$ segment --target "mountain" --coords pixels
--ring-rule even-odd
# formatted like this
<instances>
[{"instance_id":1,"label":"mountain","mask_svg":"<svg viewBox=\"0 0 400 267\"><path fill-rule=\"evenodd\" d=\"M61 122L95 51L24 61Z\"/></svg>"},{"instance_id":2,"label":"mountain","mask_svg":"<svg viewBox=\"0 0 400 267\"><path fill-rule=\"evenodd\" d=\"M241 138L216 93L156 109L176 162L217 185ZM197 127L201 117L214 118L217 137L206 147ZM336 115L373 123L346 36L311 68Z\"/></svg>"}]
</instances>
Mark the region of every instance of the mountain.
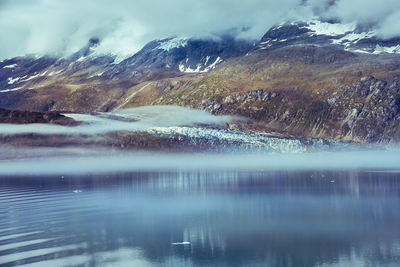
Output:
<instances>
[{"instance_id":1,"label":"mountain","mask_svg":"<svg viewBox=\"0 0 400 267\"><path fill-rule=\"evenodd\" d=\"M353 24L345 24L329 21L313 21L286 23L270 28L260 40L256 43L225 36L214 39L201 40L192 38L169 38L150 42L140 51L131 57L121 58L116 55L104 55L97 52L98 39L92 38L86 47L66 58L37 57L22 57L5 60L0 63L0 107L11 109L20 109L36 111L74 111L81 112L108 111L146 105L178 105L206 110L214 114L232 114L251 118L256 122L251 129L259 131L271 131L306 137L373 142L400 141L400 37L382 41L374 32L362 29Z\"/></svg>"},{"instance_id":2,"label":"mountain","mask_svg":"<svg viewBox=\"0 0 400 267\"><path fill-rule=\"evenodd\" d=\"M364 31L358 27L355 23L344 24L336 22L324 22L316 20L312 20L307 22L300 22L280 25L272 28L263 36L256 49L272 49L296 45L304 45L325 46L329 45L337 47L346 51L368 54L396 53L400 53L400 38L394 38L385 40L379 39L374 31Z\"/></svg>"},{"instance_id":3,"label":"mountain","mask_svg":"<svg viewBox=\"0 0 400 267\"><path fill-rule=\"evenodd\" d=\"M231 37L220 37L216 39L201 40L188 38L171 38L153 41L149 43L135 55L121 60L117 55L105 55L97 53L96 48L98 44L98 39L91 39L86 47L68 57L59 59L48 57L22 57L5 60L0 63L0 106L11 109L22 109L43 111L52 110L87 111L105 111L113 109L120 104L116 100L121 99L134 87L142 82L160 80L170 77L179 77L189 74L200 74L210 71L229 58L243 55L252 49L253 44L247 41L236 40Z\"/></svg>"}]
</instances>

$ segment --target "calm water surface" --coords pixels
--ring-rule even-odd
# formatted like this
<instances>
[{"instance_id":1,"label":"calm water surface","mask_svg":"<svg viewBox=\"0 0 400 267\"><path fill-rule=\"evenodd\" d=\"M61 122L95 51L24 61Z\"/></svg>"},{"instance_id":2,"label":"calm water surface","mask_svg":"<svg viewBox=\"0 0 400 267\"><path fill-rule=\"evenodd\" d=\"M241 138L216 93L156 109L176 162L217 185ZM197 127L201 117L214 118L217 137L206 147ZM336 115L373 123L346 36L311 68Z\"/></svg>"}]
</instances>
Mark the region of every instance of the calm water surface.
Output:
<instances>
[{"instance_id":1,"label":"calm water surface","mask_svg":"<svg viewBox=\"0 0 400 267\"><path fill-rule=\"evenodd\" d=\"M305 267L358 266L400 266L400 173L392 172L350 171L252 172L192 172L142 173L61 177L0 177L0 266L26 265L31 266L283 266Z\"/></svg>"}]
</instances>

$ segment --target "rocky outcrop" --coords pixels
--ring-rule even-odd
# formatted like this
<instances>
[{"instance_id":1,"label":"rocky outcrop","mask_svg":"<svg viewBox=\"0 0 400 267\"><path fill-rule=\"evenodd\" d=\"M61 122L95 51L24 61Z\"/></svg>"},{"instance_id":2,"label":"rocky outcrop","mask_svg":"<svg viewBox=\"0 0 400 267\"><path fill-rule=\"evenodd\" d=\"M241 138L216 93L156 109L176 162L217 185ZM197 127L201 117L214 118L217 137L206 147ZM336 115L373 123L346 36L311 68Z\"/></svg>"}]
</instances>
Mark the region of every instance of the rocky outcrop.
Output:
<instances>
[{"instance_id":1,"label":"rocky outcrop","mask_svg":"<svg viewBox=\"0 0 400 267\"><path fill-rule=\"evenodd\" d=\"M315 96L305 95L299 92L287 91L270 92L261 90L257 90L225 97L219 103L204 102L203 108L217 114L235 113L243 116L250 117L265 123L269 128L297 135L368 142L400 141L400 85L398 81L387 82L368 76L349 86L330 92Z\"/></svg>"},{"instance_id":2,"label":"rocky outcrop","mask_svg":"<svg viewBox=\"0 0 400 267\"><path fill-rule=\"evenodd\" d=\"M36 112L26 111L10 110L0 109L0 123L19 124L42 123L46 123L63 125L72 126L77 124L77 122L71 118L65 116L59 113L55 112Z\"/></svg>"}]
</instances>

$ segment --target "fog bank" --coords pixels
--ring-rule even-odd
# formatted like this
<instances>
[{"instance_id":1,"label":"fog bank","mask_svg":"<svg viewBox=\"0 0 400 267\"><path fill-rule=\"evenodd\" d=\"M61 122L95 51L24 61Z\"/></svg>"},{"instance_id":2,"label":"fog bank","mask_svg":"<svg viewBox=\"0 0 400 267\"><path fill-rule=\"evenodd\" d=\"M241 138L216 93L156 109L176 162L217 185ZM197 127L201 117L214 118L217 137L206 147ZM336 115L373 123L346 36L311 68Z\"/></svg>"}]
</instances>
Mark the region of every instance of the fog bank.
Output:
<instances>
[{"instance_id":1,"label":"fog bank","mask_svg":"<svg viewBox=\"0 0 400 267\"><path fill-rule=\"evenodd\" d=\"M157 127L167 127L190 126L198 124L205 124L218 125L242 119L234 116L215 116L205 111L197 110L175 106L146 106L134 108L125 109L107 113L87 114L64 114L84 124L75 127L50 124L2 124L0 128L0 134L25 134L29 133L42 134L74 134L89 135L102 134L115 131L145 131Z\"/></svg>"},{"instance_id":2,"label":"fog bank","mask_svg":"<svg viewBox=\"0 0 400 267\"><path fill-rule=\"evenodd\" d=\"M269 154L178 154L116 152L111 153L105 150L67 150L57 149L58 156L53 149L43 149L35 153L41 157L22 157L18 159L0 160L0 175L78 175L143 171L241 171L273 171L296 170L348 170L357 169L387 171L400 171L400 151L324 152L288 154L273 153ZM2 147L3 152L7 151Z\"/></svg>"}]
</instances>

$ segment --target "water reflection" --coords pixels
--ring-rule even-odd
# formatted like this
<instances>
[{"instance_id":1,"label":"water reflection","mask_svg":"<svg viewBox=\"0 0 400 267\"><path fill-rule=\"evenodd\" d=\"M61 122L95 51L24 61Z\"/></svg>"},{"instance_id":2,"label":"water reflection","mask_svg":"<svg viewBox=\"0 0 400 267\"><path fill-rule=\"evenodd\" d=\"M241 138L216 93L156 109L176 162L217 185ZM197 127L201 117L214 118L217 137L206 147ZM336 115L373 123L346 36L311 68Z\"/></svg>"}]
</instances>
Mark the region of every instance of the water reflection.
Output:
<instances>
[{"instance_id":1,"label":"water reflection","mask_svg":"<svg viewBox=\"0 0 400 267\"><path fill-rule=\"evenodd\" d=\"M31 264L39 266L64 266L73 265L96 266L321 266L398 266L400 259L400 173L350 171L302 172L196 172L133 173L116 175L56 177L4 177L0 179L0 266L12 266L23 264Z\"/></svg>"}]
</instances>

